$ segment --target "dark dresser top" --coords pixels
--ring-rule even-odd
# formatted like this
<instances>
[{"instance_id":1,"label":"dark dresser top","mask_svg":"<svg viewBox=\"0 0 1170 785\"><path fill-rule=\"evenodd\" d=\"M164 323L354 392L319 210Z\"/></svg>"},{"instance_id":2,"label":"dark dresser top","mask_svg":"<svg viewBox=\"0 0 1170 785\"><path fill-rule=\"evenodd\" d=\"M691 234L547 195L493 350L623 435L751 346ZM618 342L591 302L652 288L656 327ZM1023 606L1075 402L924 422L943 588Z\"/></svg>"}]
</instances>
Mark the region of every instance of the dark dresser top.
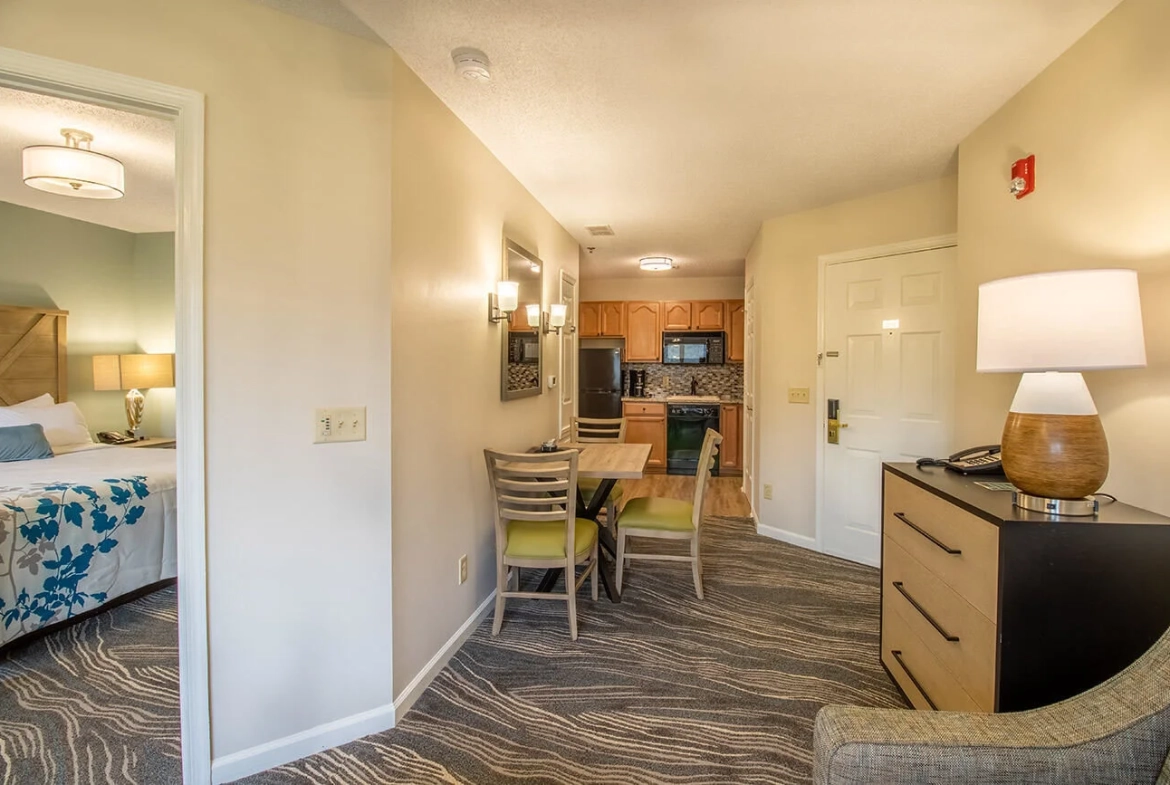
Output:
<instances>
[{"instance_id":1,"label":"dark dresser top","mask_svg":"<svg viewBox=\"0 0 1170 785\"><path fill-rule=\"evenodd\" d=\"M1007 480L1001 475L964 476L940 467L918 467L912 463L884 463L884 469L996 525L1019 522L1028 523L1076 523L1170 525L1170 518L1120 502L1110 502L1102 497L1098 516L1058 516L1024 510L1013 506L1011 491L993 491L977 486L976 481L1003 482Z\"/></svg>"}]
</instances>

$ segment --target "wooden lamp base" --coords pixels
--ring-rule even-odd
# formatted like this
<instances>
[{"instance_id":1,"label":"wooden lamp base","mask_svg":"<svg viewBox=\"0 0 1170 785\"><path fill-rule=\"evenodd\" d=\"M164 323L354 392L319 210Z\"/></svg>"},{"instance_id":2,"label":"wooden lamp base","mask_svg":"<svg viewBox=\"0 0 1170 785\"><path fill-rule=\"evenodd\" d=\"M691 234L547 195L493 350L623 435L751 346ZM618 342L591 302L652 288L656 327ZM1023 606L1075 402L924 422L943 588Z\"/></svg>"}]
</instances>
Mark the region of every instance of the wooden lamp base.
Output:
<instances>
[{"instance_id":1,"label":"wooden lamp base","mask_svg":"<svg viewBox=\"0 0 1170 785\"><path fill-rule=\"evenodd\" d=\"M1025 494L1053 499L1079 499L1097 492L1107 479L1109 466L1108 445L1103 427L1098 414L1052 414L1020 413L1009 412L1002 438L1003 468L1009 480Z\"/></svg>"}]
</instances>

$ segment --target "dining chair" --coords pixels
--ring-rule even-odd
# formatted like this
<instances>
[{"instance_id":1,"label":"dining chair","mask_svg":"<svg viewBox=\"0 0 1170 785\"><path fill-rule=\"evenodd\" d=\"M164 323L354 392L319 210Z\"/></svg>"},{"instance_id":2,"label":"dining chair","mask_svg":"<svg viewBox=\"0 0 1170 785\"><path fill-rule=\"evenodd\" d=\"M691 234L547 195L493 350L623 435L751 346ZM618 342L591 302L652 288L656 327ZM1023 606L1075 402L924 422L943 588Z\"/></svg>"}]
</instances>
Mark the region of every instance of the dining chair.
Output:
<instances>
[{"instance_id":1,"label":"dining chair","mask_svg":"<svg viewBox=\"0 0 1170 785\"><path fill-rule=\"evenodd\" d=\"M707 429L701 449L693 497L691 502L671 498L653 497L637 497L628 501L617 518L616 590L621 593L624 566L633 559L691 562L696 594L699 600L704 598L701 572L700 531L705 493L714 460L723 437L712 429ZM690 555L659 554L642 552L630 552L627 548L627 537L681 540L690 540Z\"/></svg>"},{"instance_id":2,"label":"dining chair","mask_svg":"<svg viewBox=\"0 0 1170 785\"><path fill-rule=\"evenodd\" d=\"M484 449L494 502L497 566L497 592L492 635L500 634L506 598L551 599L567 602L571 639L577 640L576 593L587 577L592 576L592 599L598 600L598 525L593 521L576 517L578 451L570 450L551 453L507 453ZM519 568L564 569L566 593L519 591ZM518 591L509 591L508 568L516 568ZM578 578L575 567L582 564L586 566Z\"/></svg>"},{"instance_id":3,"label":"dining chair","mask_svg":"<svg viewBox=\"0 0 1170 785\"><path fill-rule=\"evenodd\" d=\"M592 418L574 417L572 421L571 441L575 443L625 443L626 429L626 418ZM623 492L620 484L615 484L606 502L606 525L612 527L616 516L617 505L622 500ZM602 481L594 478L584 478L579 481L579 487L586 503L588 503Z\"/></svg>"}]
</instances>

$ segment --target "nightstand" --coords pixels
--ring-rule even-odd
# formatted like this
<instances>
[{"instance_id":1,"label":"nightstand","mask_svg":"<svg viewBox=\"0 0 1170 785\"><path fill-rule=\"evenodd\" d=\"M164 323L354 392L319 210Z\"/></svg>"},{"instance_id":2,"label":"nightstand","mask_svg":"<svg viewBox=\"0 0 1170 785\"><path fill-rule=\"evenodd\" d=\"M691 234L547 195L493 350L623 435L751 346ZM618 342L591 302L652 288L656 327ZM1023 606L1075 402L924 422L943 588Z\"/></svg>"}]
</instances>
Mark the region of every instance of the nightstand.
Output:
<instances>
[{"instance_id":1,"label":"nightstand","mask_svg":"<svg viewBox=\"0 0 1170 785\"><path fill-rule=\"evenodd\" d=\"M149 438L136 441L132 443L127 443L119 446L135 448L152 448L175 449L176 445L176 438L171 438L160 437L156 438Z\"/></svg>"}]
</instances>

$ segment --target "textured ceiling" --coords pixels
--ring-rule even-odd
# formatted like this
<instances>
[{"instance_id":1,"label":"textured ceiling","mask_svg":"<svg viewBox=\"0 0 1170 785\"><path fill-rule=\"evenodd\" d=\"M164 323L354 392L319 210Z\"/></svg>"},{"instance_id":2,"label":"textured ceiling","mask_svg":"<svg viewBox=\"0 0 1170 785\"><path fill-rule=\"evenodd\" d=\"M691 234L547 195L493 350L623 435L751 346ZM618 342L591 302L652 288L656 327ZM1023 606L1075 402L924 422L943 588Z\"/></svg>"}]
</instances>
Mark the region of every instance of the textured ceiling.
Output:
<instances>
[{"instance_id":1,"label":"textured ceiling","mask_svg":"<svg viewBox=\"0 0 1170 785\"><path fill-rule=\"evenodd\" d=\"M762 219L902 186L955 171L957 143L1114 7L1119 0L546 0L342 0L360 19L381 35L583 246L597 246L582 267L582 276L635 276L639 256L661 254L676 258L681 276L741 274L745 255ZM484 86L455 77L449 52L460 45L482 48L492 60L493 80ZM591 239L583 226L610 223L617 236Z\"/></svg>"},{"instance_id":2,"label":"textured ceiling","mask_svg":"<svg viewBox=\"0 0 1170 785\"><path fill-rule=\"evenodd\" d=\"M174 191L174 133L171 121L106 108L64 99L0 87L0 201L11 203L131 232L173 231L175 224ZM115 200L84 199L46 193L25 185L22 180L22 148L42 144L63 144L61 128L75 128L93 134L92 150L120 159L125 167L125 197Z\"/></svg>"}]
</instances>

